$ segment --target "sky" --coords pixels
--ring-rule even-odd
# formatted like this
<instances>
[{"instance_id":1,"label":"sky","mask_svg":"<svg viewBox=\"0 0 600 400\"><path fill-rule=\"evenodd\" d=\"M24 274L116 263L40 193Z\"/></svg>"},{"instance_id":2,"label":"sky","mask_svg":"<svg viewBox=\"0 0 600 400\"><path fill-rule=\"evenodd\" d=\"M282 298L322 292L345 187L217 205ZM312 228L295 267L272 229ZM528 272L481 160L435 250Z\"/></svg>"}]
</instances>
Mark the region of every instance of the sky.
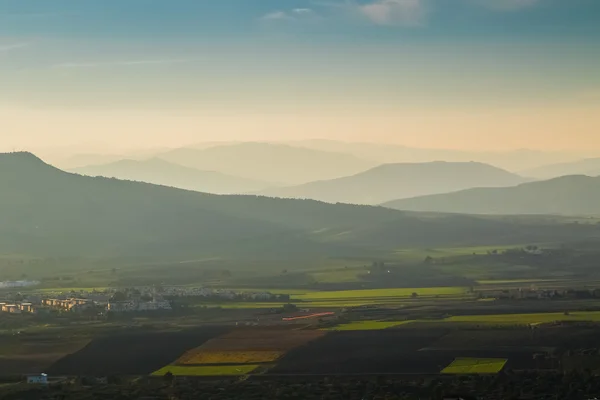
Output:
<instances>
[{"instance_id":1,"label":"sky","mask_svg":"<svg viewBox=\"0 0 600 400\"><path fill-rule=\"evenodd\" d=\"M0 150L27 149L32 147L125 148L175 147L206 141L327 139L392 143L418 147L500 150L527 148L550 150L600 150L600 0L103 0L0 0Z\"/></svg>"}]
</instances>

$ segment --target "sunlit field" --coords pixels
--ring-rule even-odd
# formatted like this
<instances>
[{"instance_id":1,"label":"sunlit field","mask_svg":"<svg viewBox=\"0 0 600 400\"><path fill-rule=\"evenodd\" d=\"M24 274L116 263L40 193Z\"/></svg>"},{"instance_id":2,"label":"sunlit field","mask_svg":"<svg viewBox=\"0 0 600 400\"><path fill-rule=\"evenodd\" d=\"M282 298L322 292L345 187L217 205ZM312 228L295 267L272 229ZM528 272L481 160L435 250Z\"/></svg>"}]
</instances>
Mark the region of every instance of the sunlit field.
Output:
<instances>
[{"instance_id":1,"label":"sunlit field","mask_svg":"<svg viewBox=\"0 0 600 400\"><path fill-rule=\"evenodd\" d=\"M259 365L249 365L246 364L242 365L212 366L175 366L171 365L154 372L152 375L157 376L163 376L169 372L175 376L234 376L247 374L253 371L259 367Z\"/></svg>"},{"instance_id":2,"label":"sunlit field","mask_svg":"<svg viewBox=\"0 0 600 400\"><path fill-rule=\"evenodd\" d=\"M356 321L349 323L345 324L341 324L337 326L325 329L325 330L338 331L350 331L373 330L379 330L391 328L413 322L414 321Z\"/></svg>"},{"instance_id":3,"label":"sunlit field","mask_svg":"<svg viewBox=\"0 0 600 400\"><path fill-rule=\"evenodd\" d=\"M473 358L456 358L453 362L441 371L442 374L495 374L501 371L508 360L504 359L495 359Z\"/></svg>"},{"instance_id":4,"label":"sunlit field","mask_svg":"<svg viewBox=\"0 0 600 400\"><path fill-rule=\"evenodd\" d=\"M280 351L209 351L205 350L196 352L192 350L184 355L178 360L178 364L183 365L216 364L254 364L272 362L281 357L284 353Z\"/></svg>"},{"instance_id":5,"label":"sunlit field","mask_svg":"<svg viewBox=\"0 0 600 400\"><path fill-rule=\"evenodd\" d=\"M455 316L445 319L446 322L462 322L487 324L525 324L548 323L558 321L587 321L596 322L600 321L600 312L573 312L568 314L562 313L545 313L523 314L510 314L480 315Z\"/></svg>"}]
</instances>

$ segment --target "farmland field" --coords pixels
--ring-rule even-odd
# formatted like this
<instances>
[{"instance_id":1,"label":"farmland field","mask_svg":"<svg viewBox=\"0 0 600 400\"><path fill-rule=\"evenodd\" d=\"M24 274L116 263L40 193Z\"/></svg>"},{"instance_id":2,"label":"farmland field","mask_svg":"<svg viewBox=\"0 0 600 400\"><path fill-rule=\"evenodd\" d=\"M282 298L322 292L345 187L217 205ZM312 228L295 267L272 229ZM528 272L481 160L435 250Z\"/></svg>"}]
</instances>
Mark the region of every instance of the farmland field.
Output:
<instances>
[{"instance_id":1,"label":"farmland field","mask_svg":"<svg viewBox=\"0 0 600 400\"><path fill-rule=\"evenodd\" d=\"M566 315L563 313L546 313L524 314L506 314L484 315L452 316L443 321L450 322L462 322L488 324L525 324L548 323L558 321L600 321L600 312L573 312Z\"/></svg>"},{"instance_id":2,"label":"farmland field","mask_svg":"<svg viewBox=\"0 0 600 400\"><path fill-rule=\"evenodd\" d=\"M378 330L390 328L402 325L413 322L414 321L356 321L354 322L348 323L325 329L325 330L342 331L365 330Z\"/></svg>"},{"instance_id":3,"label":"farmland field","mask_svg":"<svg viewBox=\"0 0 600 400\"><path fill-rule=\"evenodd\" d=\"M446 333L445 328L432 330L425 328L423 329L394 329L355 331L332 331L320 339L312 341L305 346L292 350L285 355L269 373L278 374L333 374L376 373L438 373L444 366L449 364L457 355L440 354L436 352L418 352L420 348L430 345Z\"/></svg>"},{"instance_id":4,"label":"farmland field","mask_svg":"<svg viewBox=\"0 0 600 400\"><path fill-rule=\"evenodd\" d=\"M170 365L153 372L152 375L157 376L163 376L169 372L176 376L234 376L247 374L253 371L259 367L259 365L252 365L247 364L243 365L212 366L178 366Z\"/></svg>"},{"instance_id":5,"label":"farmland field","mask_svg":"<svg viewBox=\"0 0 600 400\"><path fill-rule=\"evenodd\" d=\"M25 337L12 335L0 336L0 375L10 375L43 372L56 362L67 355L78 351L88 344L89 340L83 337L73 338L59 337L41 334Z\"/></svg>"},{"instance_id":6,"label":"farmland field","mask_svg":"<svg viewBox=\"0 0 600 400\"><path fill-rule=\"evenodd\" d=\"M343 291L333 291L315 292L293 296L293 299L298 300L311 301L316 302L321 301L336 300L369 299L376 300L380 298L410 298L415 293L419 296L455 296L464 295L468 289L461 287L432 287L430 288L406 288L384 289L351 290Z\"/></svg>"},{"instance_id":7,"label":"farmland field","mask_svg":"<svg viewBox=\"0 0 600 400\"><path fill-rule=\"evenodd\" d=\"M492 374L500 372L504 367L507 361L506 359L494 359L472 358L458 358L440 372L444 374Z\"/></svg>"},{"instance_id":8,"label":"farmland field","mask_svg":"<svg viewBox=\"0 0 600 400\"><path fill-rule=\"evenodd\" d=\"M279 351L197 351L199 352L192 351L188 352L177 361L177 365L189 365L212 364L253 364L273 362L283 355L283 352Z\"/></svg>"},{"instance_id":9,"label":"farmland field","mask_svg":"<svg viewBox=\"0 0 600 400\"><path fill-rule=\"evenodd\" d=\"M241 352L256 351L284 352L318 338L322 337L326 333L318 330L303 330L252 328L245 329L244 328L234 330L228 333L210 340L193 351L215 351L219 352L230 351L237 351Z\"/></svg>"},{"instance_id":10,"label":"farmland field","mask_svg":"<svg viewBox=\"0 0 600 400\"><path fill-rule=\"evenodd\" d=\"M89 344L80 350L57 361L46 372L53 375L97 375L104 376L114 374L134 375L141 374L149 374L170 363L186 351L200 345L210 339L223 333L227 329L219 327L209 327L185 331L165 332L147 332L127 334L117 334L92 340Z\"/></svg>"}]
</instances>

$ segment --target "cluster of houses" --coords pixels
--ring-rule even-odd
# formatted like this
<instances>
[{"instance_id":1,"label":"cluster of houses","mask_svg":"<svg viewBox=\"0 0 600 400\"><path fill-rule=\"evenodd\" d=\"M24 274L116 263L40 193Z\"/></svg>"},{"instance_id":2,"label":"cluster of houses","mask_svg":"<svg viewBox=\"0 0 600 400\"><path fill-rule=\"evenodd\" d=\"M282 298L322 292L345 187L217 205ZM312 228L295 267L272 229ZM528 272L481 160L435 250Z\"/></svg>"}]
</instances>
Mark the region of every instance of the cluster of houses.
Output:
<instances>
[{"instance_id":1,"label":"cluster of houses","mask_svg":"<svg viewBox=\"0 0 600 400\"><path fill-rule=\"evenodd\" d=\"M6 313L16 314L25 313L31 313L36 312L36 309L32 303L0 303L0 311Z\"/></svg>"},{"instance_id":2,"label":"cluster of houses","mask_svg":"<svg viewBox=\"0 0 600 400\"><path fill-rule=\"evenodd\" d=\"M113 289L59 293L42 292L36 293L28 293L24 296L20 293L8 293L9 297L4 303L0 302L0 312L10 313L14 314L48 312L52 310L59 312L71 312L76 313L91 309L113 313L160 311L173 310L169 299L191 297L199 297L221 301L289 301L290 296L286 294L274 294L264 291L248 291L200 287L167 286L165 287L145 286L117 289Z\"/></svg>"},{"instance_id":3,"label":"cluster of houses","mask_svg":"<svg viewBox=\"0 0 600 400\"><path fill-rule=\"evenodd\" d=\"M76 298L72 298L70 299L42 299L41 301L42 305L55 309L58 309L68 311L82 311L90 308L94 306L94 301L86 298L84 299Z\"/></svg>"}]
</instances>

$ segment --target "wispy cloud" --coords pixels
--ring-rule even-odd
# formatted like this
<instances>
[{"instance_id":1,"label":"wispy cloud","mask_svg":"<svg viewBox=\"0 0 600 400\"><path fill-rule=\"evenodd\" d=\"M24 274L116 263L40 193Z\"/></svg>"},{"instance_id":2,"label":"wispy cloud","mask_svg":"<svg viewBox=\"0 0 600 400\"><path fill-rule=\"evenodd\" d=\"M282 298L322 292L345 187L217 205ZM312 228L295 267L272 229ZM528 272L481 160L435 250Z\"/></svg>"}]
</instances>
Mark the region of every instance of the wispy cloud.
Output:
<instances>
[{"instance_id":1,"label":"wispy cloud","mask_svg":"<svg viewBox=\"0 0 600 400\"><path fill-rule=\"evenodd\" d=\"M129 66L150 65L171 64L175 64L187 62L189 60L181 59L164 59L162 60L129 60L125 61L103 62L80 62L66 63L56 64L51 67L56 68L85 68L108 67L117 67L121 66L125 67Z\"/></svg>"},{"instance_id":2,"label":"wispy cloud","mask_svg":"<svg viewBox=\"0 0 600 400\"><path fill-rule=\"evenodd\" d=\"M318 16L312 9L308 8L294 8L294 9L283 11L281 10L268 13L259 18L264 21L279 21L286 20L291 21L313 19L317 18Z\"/></svg>"},{"instance_id":3,"label":"wispy cloud","mask_svg":"<svg viewBox=\"0 0 600 400\"><path fill-rule=\"evenodd\" d=\"M313 4L329 8L336 15L340 15L360 19L376 25L385 26L417 27L425 24L430 10L429 4L431 0L373 0L359 2L356 0L315 0Z\"/></svg>"},{"instance_id":4,"label":"wispy cloud","mask_svg":"<svg viewBox=\"0 0 600 400\"><path fill-rule=\"evenodd\" d=\"M0 44L0 53L7 52L27 47L31 45L33 43L29 42L22 42L22 43L2 44Z\"/></svg>"},{"instance_id":5,"label":"wispy cloud","mask_svg":"<svg viewBox=\"0 0 600 400\"><path fill-rule=\"evenodd\" d=\"M424 24L428 11L426 6L424 0L377 0L371 3L357 6L360 13L372 22L379 25L420 26Z\"/></svg>"}]
</instances>

